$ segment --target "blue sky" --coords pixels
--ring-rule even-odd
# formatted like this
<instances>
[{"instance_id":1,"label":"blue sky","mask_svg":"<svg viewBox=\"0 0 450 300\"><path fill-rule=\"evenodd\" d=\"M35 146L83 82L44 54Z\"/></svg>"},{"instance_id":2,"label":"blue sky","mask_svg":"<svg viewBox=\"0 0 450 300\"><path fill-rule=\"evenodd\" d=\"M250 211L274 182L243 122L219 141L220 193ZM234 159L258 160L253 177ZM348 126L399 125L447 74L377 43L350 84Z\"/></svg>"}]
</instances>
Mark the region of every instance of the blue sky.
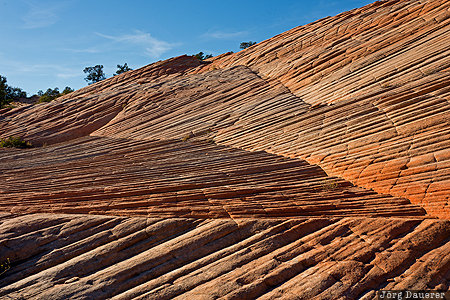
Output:
<instances>
[{"instance_id":1,"label":"blue sky","mask_svg":"<svg viewBox=\"0 0 450 300\"><path fill-rule=\"evenodd\" d=\"M156 61L184 54L194 54L201 51L215 55L230 51L238 52L241 41L261 41L297 26L306 24L321 18L366 5L374 1L353 0L331 1L322 0L306 1L301 0L253 1L236 0L220 1L170 1L132 0L126 1L104 0L0 0L0 74L7 77L9 85L20 87L30 95L40 90L57 87L62 89L67 86L77 89L87 85L83 71L86 66L103 65L108 78L117 70L116 65L126 63L134 69Z\"/></svg>"}]
</instances>

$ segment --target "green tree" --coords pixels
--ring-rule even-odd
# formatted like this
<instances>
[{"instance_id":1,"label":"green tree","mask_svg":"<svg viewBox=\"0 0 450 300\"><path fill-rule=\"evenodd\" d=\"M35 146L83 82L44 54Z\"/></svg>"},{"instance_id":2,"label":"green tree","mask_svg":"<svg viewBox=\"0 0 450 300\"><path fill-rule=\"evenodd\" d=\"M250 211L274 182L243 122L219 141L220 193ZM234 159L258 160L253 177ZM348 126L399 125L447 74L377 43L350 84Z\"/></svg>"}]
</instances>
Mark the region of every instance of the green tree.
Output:
<instances>
[{"instance_id":1,"label":"green tree","mask_svg":"<svg viewBox=\"0 0 450 300\"><path fill-rule=\"evenodd\" d=\"M55 99L61 95L58 88L57 87L53 89L49 88L47 90L45 93L41 90L37 93L39 97L38 103L49 102Z\"/></svg>"},{"instance_id":2,"label":"green tree","mask_svg":"<svg viewBox=\"0 0 450 300\"><path fill-rule=\"evenodd\" d=\"M7 82L7 78L4 76L0 75L0 108L2 108L12 101L27 97L27 96L26 92L21 89L16 87L12 87L8 86Z\"/></svg>"},{"instance_id":3,"label":"green tree","mask_svg":"<svg viewBox=\"0 0 450 300\"><path fill-rule=\"evenodd\" d=\"M126 62L124 65L119 65L118 63L117 68L117 70L115 74L113 74L115 75L113 76L118 75L125 72L132 70L127 64Z\"/></svg>"},{"instance_id":4,"label":"green tree","mask_svg":"<svg viewBox=\"0 0 450 300\"><path fill-rule=\"evenodd\" d=\"M9 101L8 100L10 99L7 99L7 87L8 87L6 83L7 81L6 77L0 75L0 108L2 108L6 105L7 105Z\"/></svg>"},{"instance_id":5,"label":"green tree","mask_svg":"<svg viewBox=\"0 0 450 300\"><path fill-rule=\"evenodd\" d=\"M61 93L61 96L64 95L68 94L74 91L75 90L69 87L67 85Z\"/></svg>"},{"instance_id":6,"label":"green tree","mask_svg":"<svg viewBox=\"0 0 450 300\"><path fill-rule=\"evenodd\" d=\"M204 60L212 57L214 56L212 54L208 54L206 55L202 52L200 52L194 55L193 56L200 60Z\"/></svg>"},{"instance_id":7,"label":"green tree","mask_svg":"<svg viewBox=\"0 0 450 300\"><path fill-rule=\"evenodd\" d=\"M240 45L240 49L245 49L251 46L256 44L256 42L250 41L248 42L241 42Z\"/></svg>"},{"instance_id":8,"label":"green tree","mask_svg":"<svg viewBox=\"0 0 450 300\"><path fill-rule=\"evenodd\" d=\"M97 65L93 67L87 67L82 71L87 74L88 74L84 79L87 81L89 85L100 81L106 79L105 74L103 71L103 65Z\"/></svg>"},{"instance_id":9,"label":"green tree","mask_svg":"<svg viewBox=\"0 0 450 300\"><path fill-rule=\"evenodd\" d=\"M21 89L17 87L12 87L8 86L7 91L8 97L12 100L16 100L20 98L26 98L27 96L26 92Z\"/></svg>"},{"instance_id":10,"label":"green tree","mask_svg":"<svg viewBox=\"0 0 450 300\"><path fill-rule=\"evenodd\" d=\"M57 88L57 87L53 89L49 88L46 92L44 92L41 90L37 93L39 97L38 103L49 102L59 97L70 93L74 91L73 89L67 86L66 86L64 90L61 92L59 92L59 88Z\"/></svg>"}]
</instances>

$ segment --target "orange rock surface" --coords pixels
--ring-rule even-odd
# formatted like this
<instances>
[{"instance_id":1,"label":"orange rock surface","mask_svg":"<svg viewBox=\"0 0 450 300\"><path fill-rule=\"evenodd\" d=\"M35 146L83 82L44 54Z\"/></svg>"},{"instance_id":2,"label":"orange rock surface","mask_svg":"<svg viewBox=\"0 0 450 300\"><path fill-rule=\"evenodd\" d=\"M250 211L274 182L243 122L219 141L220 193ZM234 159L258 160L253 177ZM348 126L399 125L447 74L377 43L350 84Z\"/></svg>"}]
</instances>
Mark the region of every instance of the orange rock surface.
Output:
<instances>
[{"instance_id":1,"label":"orange rock surface","mask_svg":"<svg viewBox=\"0 0 450 300\"><path fill-rule=\"evenodd\" d=\"M356 187L342 179L328 177L323 170L302 160L286 158L262 152L249 152L204 142L160 141L140 141L127 139L89 137L27 151L19 150L8 151L0 159L0 181L4 182L1 188L0 210L18 214L42 212L103 214L158 217L234 218L290 218L320 216L372 216L425 217L426 213L421 207L410 203L407 199L394 197Z\"/></svg>"},{"instance_id":2,"label":"orange rock surface","mask_svg":"<svg viewBox=\"0 0 450 300\"><path fill-rule=\"evenodd\" d=\"M269 149L276 154L286 154L303 158L312 163L319 164L328 174L344 178L356 184L379 192L407 198L414 203L421 205L431 214L439 217L450 218L450 125L450 1L404 1L378 1L365 7L320 20L308 25L295 28L240 52L218 58L198 72L241 65L248 67L269 82L279 82L304 102L313 105L309 111L291 116L281 111L277 128L282 128L270 136L267 128L259 135L251 127L252 136L264 136L263 140L256 143L247 134L245 142L231 138L233 133L242 132L241 128L229 129L229 134L220 138L219 142L248 149Z\"/></svg>"},{"instance_id":3,"label":"orange rock surface","mask_svg":"<svg viewBox=\"0 0 450 300\"><path fill-rule=\"evenodd\" d=\"M448 1L387 0L298 27L237 53L227 53L203 62L184 55L156 63L101 81L48 103L0 111L0 137L22 136L37 147L30 149L0 149L0 264L9 259L12 267L0 275L0 298L62 299L77 298L104 299L256 299L373 299L378 289L449 290L450 262L450 5Z\"/></svg>"},{"instance_id":4,"label":"orange rock surface","mask_svg":"<svg viewBox=\"0 0 450 300\"><path fill-rule=\"evenodd\" d=\"M374 299L376 290L421 289L447 289L450 257L450 221L388 218L353 218L259 219L233 219L151 218L128 218L84 215L36 214L17 216L4 214L1 219L0 236L0 255L17 262L1 280L0 297L6 299L69 299L260 299Z\"/></svg>"}]
</instances>

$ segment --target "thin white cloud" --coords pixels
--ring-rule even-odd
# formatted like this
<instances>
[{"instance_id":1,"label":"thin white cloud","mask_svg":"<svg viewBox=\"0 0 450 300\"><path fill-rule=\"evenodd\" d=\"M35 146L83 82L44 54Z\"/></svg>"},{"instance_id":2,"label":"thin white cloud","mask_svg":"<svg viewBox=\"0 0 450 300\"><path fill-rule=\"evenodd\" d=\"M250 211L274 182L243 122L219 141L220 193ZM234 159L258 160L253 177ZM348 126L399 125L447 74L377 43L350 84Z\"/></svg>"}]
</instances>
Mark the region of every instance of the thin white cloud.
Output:
<instances>
[{"instance_id":1,"label":"thin white cloud","mask_svg":"<svg viewBox=\"0 0 450 300\"><path fill-rule=\"evenodd\" d=\"M26 29L33 29L47 27L52 25L56 23L59 19L59 14L61 7L62 9L61 3L51 6L47 4L43 4L36 1L25 1L28 6L28 10L22 17L23 25L22 27Z\"/></svg>"},{"instance_id":2,"label":"thin white cloud","mask_svg":"<svg viewBox=\"0 0 450 300\"><path fill-rule=\"evenodd\" d=\"M92 54L94 53L98 53L102 52L102 51L96 48L91 48L79 49L65 48L61 48L62 51L65 51L75 53L88 53Z\"/></svg>"},{"instance_id":3,"label":"thin white cloud","mask_svg":"<svg viewBox=\"0 0 450 300\"><path fill-rule=\"evenodd\" d=\"M234 38L241 37L248 35L248 32L246 31L231 32L221 31L214 31L212 32L208 32L202 35L204 37L218 39L230 39Z\"/></svg>"},{"instance_id":4,"label":"thin white cloud","mask_svg":"<svg viewBox=\"0 0 450 300\"><path fill-rule=\"evenodd\" d=\"M52 72L61 70L61 68L59 65L45 64L28 64L17 62L9 62L8 65L13 67L19 72L34 73L39 74L43 73L48 72L51 70Z\"/></svg>"},{"instance_id":5,"label":"thin white cloud","mask_svg":"<svg viewBox=\"0 0 450 300\"><path fill-rule=\"evenodd\" d=\"M172 49L176 44L169 43L155 38L151 36L151 34L142 31L136 30L133 34L129 34L113 36L100 33L95 34L99 36L119 43L127 44L127 45L131 44L142 47L144 52L148 55L155 58L159 57L164 53Z\"/></svg>"}]
</instances>

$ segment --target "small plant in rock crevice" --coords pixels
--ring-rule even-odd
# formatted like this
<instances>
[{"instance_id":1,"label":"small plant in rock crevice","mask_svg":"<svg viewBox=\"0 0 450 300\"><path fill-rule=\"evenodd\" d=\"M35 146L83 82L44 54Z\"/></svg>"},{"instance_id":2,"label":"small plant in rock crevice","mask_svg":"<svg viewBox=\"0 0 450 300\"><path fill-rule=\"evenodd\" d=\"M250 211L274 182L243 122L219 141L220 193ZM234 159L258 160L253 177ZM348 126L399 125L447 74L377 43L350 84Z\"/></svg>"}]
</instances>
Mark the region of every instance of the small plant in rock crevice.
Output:
<instances>
[{"instance_id":1,"label":"small plant in rock crevice","mask_svg":"<svg viewBox=\"0 0 450 300\"><path fill-rule=\"evenodd\" d=\"M7 259L3 261L0 261L0 276L7 272L11 267L10 259L9 258L5 258Z\"/></svg>"},{"instance_id":2,"label":"small plant in rock crevice","mask_svg":"<svg viewBox=\"0 0 450 300\"><path fill-rule=\"evenodd\" d=\"M385 82L380 85L382 89L390 89L397 88L402 86L402 84L398 83L391 83Z\"/></svg>"},{"instance_id":3,"label":"small plant in rock crevice","mask_svg":"<svg viewBox=\"0 0 450 300\"><path fill-rule=\"evenodd\" d=\"M436 69L427 69L429 70L422 71L422 75L423 77L431 75L436 73L440 71Z\"/></svg>"},{"instance_id":4,"label":"small plant in rock crevice","mask_svg":"<svg viewBox=\"0 0 450 300\"><path fill-rule=\"evenodd\" d=\"M195 136L193 132L191 131L182 138L182 141L185 142L194 137Z\"/></svg>"},{"instance_id":5,"label":"small plant in rock crevice","mask_svg":"<svg viewBox=\"0 0 450 300\"><path fill-rule=\"evenodd\" d=\"M329 191L331 191L336 190L339 186L338 182L337 182L334 180L324 180L320 183L322 190Z\"/></svg>"},{"instance_id":6,"label":"small plant in rock crevice","mask_svg":"<svg viewBox=\"0 0 450 300\"><path fill-rule=\"evenodd\" d=\"M20 137L11 136L7 138L5 138L0 140L0 147L7 148L30 148L33 146L32 145L29 141L25 141Z\"/></svg>"}]
</instances>

